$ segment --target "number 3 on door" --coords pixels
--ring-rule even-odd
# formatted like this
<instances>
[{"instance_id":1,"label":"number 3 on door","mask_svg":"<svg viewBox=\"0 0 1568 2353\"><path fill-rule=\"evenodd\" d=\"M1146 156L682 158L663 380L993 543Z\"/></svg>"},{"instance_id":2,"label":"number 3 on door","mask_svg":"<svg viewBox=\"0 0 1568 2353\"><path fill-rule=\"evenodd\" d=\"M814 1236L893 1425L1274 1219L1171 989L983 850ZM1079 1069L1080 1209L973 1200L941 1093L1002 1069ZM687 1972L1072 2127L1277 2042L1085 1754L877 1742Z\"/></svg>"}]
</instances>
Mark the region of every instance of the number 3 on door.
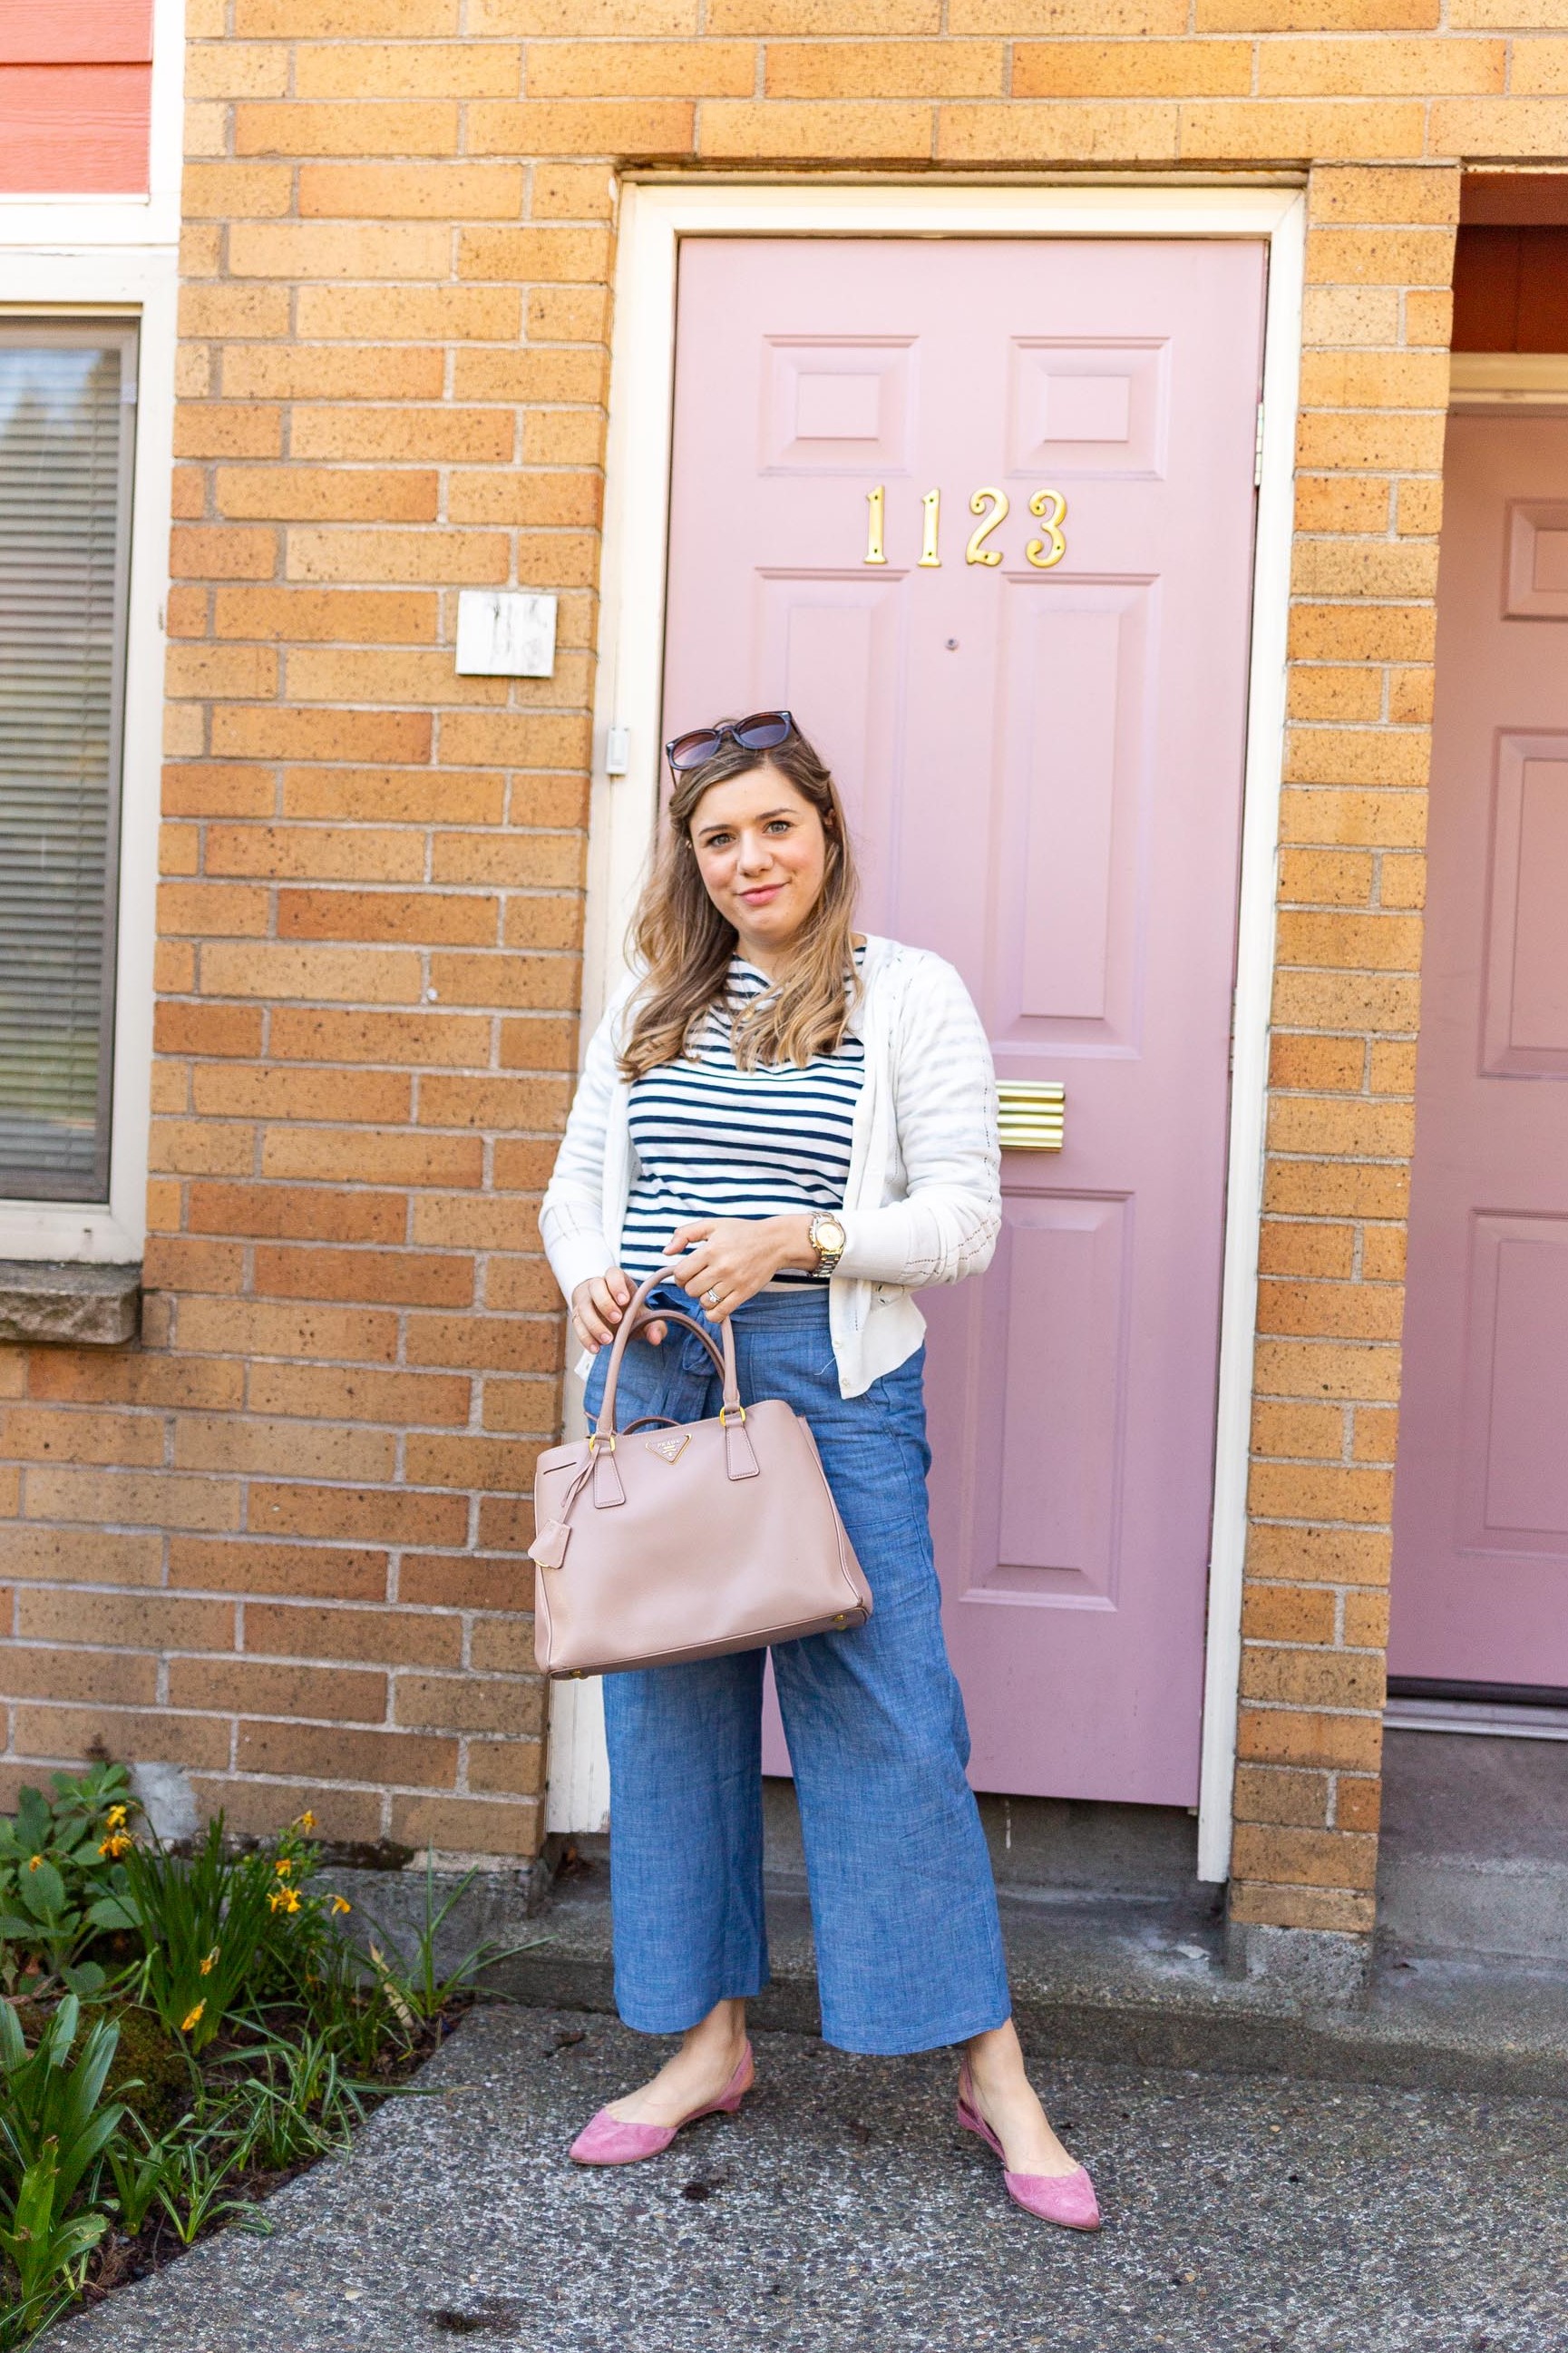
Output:
<instances>
[{"instance_id":1,"label":"number 3 on door","mask_svg":"<svg viewBox=\"0 0 1568 2353\"><path fill-rule=\"evenodd\" d=\"M1066 552L1066 540L1061 527L1065 520L1068 503L1064 494L1057 491L1043 489L1034 493L1029 501L1030 512L1044 522L1047 538L1029 540L1025 550L1027 562L1036 568L1049 569L1060 562Z\"/></svg>"}]
</instances>

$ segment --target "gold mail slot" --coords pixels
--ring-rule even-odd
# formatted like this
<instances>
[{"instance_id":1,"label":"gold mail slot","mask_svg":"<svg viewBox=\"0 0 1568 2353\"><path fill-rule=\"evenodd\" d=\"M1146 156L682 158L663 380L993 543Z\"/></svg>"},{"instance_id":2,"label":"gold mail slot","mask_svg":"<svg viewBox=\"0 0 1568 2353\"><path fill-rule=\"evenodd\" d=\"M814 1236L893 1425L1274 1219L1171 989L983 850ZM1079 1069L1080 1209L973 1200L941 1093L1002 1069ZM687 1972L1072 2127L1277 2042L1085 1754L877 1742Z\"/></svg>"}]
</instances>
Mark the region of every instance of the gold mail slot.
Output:
<instances>
[{"instance_id":1,"label":"gold mail slot","mask_svg":"<svg viewBox=\"0 0 1568 2353\"><path fill-rule=\"evenodd\" d=\"M997 1086L999 1134L1003 1151L1061 1151L1065 1141L1065 1086L1062 1082L1003 1081Z\"/></svg>"}]
</instances>

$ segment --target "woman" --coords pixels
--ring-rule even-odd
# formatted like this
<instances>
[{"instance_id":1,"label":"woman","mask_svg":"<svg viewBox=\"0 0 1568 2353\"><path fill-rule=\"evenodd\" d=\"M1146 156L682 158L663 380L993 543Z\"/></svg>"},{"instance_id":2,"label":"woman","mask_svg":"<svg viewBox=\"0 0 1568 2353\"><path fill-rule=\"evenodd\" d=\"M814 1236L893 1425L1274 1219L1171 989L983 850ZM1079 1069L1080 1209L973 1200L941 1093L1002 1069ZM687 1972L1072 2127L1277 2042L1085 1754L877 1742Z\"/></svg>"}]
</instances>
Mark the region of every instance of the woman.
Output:
<instances>
[{"instance_id":1,"label":"woman","mask_svg":"<svg viewBox=\"0 0 1568 2353\"><path fill-rule=\"evenodd\" d=\"M994 1883L966 1767L968 1730L942 1639L927 1511L922 1323L910 1291L984 1271L1000 1224L994 1071L979 1018L956 973L933 954L854 934L855 867L833 778L784 712L694 732L668 746L675 783L657 860L634 926L637 970L595 1032L540 1220L548 1255L593 1364L586 1407L597 1412L611 1341L638 1282L663 1265L673 1271L654 1299L734 1326L742 1397L781 1396L806 1418L876 1606L864 1627L777 1646L772 1655L795 1778L811 1893L825 2039L856 2052L896 2054L962 2043L959 2117L1002 2158L1009 2193L1034 2214L1082 2230L1099 2226L1093 2187L1053 2134L1026 2076L1010 2011ZM579 2163L617 2165L658 2153L696 2116L738 2107L753 2077L744 2005L765 1983L760 1752L763 1657L756 1651L605 1678L617 2006L627 2025L682 2041L657 2075L595 2116L571 2150ZM696 1420L718 1410L717 1377L700 1341L655 1321L626 1345L621 1416Z\"/></svg>"}]
</instances>

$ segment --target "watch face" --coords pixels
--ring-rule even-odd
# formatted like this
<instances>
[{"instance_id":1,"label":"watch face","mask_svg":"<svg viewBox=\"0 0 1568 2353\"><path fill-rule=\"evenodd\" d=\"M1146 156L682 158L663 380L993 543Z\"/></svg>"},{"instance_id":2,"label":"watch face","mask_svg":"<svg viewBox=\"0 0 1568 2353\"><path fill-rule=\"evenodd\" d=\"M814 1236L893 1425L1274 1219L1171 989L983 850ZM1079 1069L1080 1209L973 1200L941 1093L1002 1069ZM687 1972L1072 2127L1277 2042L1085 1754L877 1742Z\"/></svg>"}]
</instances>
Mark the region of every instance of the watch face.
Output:
<instances>
[{"instance_id":1,"label":"watch face","mask_svg":"<svg viewBox=\"0 0 1568 2353\"><path fill-rule=\"evenodd\" d=\"M818 1222L816 1230L816 1237L818 1246L832 1251L841 1251L845 1246L847 1237L841 1224L833 1217L823 1217Z\"/></svg>"}]
</instances>

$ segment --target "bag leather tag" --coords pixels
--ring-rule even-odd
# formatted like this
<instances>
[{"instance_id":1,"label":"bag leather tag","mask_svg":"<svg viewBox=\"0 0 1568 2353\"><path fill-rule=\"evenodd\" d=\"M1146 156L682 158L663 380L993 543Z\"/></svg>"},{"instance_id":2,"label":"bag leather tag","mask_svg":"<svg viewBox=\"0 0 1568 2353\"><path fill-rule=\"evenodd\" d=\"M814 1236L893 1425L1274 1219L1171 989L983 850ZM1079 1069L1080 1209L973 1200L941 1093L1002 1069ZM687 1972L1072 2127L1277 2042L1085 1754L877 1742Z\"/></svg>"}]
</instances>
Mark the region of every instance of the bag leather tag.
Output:
<instances>
[{"instance_id":1,"label":"bag leather tag","mask_svg":"<svg viewBox=\"0 0 1568 2353\"><path fill-rule=\"evenodd\" d=\"M723 1430L726 1472L731 1482L760 1476L760 1469L750 1437L744 1424L726 1421Z\"/></svg>"},{"instance_id":2,"label":"bag leather tag","mask_svg":"<svg viewBox=\"0 0 1568 2353\"><path fill-rule=\"evenodd\" d=\"M613 1450L596 1451L592 1459L592 1502L595 1509L614 1508L624 1504L626 1500L625 1491Z\"/></svg>"},{"instance_id":3,"label":"bag leather tag","mask_svg":"<svg viewBox=\"0 0 1568 2353\"><path fill-rule=\"evenodd\" d=\"M569 1525L558 1519L548 1524L538 1532L530 1549L531 1557L542 1569L559 1569L563 1565L572 1532Z\"/></svg>"}]
</instances>

